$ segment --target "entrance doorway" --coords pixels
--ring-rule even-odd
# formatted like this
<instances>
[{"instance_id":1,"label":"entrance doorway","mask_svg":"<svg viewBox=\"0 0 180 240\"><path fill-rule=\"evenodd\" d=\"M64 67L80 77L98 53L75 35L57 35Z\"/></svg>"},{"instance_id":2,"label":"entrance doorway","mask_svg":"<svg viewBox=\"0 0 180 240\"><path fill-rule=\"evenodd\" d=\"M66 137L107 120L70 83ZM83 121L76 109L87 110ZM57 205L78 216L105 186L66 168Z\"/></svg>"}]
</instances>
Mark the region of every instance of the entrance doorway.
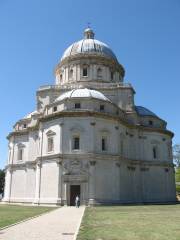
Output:
<instances>
[{"instance_id":1,"label":"entrance doorway","mask_svg":"<svg viewBox=\"0 0 180 240\"><path fill-rule=\"evenodd\" d=\"M70 185L70 206L75 206L75 199L77 195L78 195L80 199L80 185Z\"/></svg>"}]
</instances>

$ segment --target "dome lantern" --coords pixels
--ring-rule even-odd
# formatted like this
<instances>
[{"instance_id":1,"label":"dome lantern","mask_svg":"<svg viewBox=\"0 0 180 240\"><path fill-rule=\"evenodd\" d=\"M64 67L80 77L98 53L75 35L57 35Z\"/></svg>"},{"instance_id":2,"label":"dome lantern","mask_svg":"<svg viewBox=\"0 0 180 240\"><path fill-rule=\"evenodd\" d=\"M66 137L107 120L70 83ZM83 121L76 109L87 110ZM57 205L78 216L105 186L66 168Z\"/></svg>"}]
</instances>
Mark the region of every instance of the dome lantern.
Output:
<instances>
[{"instance_id":1,"label":"dome lantern","mask_svg":"<svg viewBox=\"0 0 180 240\"><path fill-rule=\"evenodd\" d=\"M90 28L88 28L84 30L84 39L94 39L95 34L94 33L92 29Z\"/></svg>"}]
</instances>

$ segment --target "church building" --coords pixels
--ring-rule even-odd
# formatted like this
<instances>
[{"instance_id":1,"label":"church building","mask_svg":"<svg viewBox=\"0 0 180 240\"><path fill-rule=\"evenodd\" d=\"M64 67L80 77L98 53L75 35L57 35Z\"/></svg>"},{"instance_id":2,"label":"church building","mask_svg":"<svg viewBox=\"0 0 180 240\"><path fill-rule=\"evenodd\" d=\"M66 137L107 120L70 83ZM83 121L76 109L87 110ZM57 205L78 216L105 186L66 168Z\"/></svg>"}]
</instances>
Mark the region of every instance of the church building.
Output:
<instances>
[{"instance_id":1,"label":"church building","mask_svg":"<svg viewBox=\"0 0 180 240\"><path fill-rule=\"evenodd\" d=\"M4 202L17 203L64 205L74 205L76 195L78 195L82 204L89 205L104 204L176 202L174 171L172 155L172 141L173 133L166 129L166 122L154 113L143 106L136 106L134 102L135 91L130 83L124 83L125 69L118 61L116 56L108 45L94 38L95 34L91 28L86 28L83 39L74 43L66 49L55 69L55 85L41 86L37 91L37 105L35 110L17 122L8 136L9 144L9 151L6 172Z\"/></svg>"}]
</instances>

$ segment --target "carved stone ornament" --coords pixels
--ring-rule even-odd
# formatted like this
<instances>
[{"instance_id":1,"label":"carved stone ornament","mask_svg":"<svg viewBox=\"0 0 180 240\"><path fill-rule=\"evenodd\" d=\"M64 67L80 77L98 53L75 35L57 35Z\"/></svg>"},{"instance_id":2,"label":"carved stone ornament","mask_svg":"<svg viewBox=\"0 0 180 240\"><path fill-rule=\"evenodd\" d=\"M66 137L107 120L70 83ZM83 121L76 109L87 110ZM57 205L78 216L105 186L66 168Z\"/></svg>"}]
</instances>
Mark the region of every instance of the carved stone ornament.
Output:
<instances>
[{"instance_id":1,"label":"carved stone ornament","mask_svg":"<svg viewBox=\"0 0 180 240\"><path fill-rule=\"evenodd\" d=\"M76 160L67 161L63 163L63 175L78 175L87 174L87 171L88 167L86 162L83 162L79 160L74 159Z\"/></svg>"}]
</instances>

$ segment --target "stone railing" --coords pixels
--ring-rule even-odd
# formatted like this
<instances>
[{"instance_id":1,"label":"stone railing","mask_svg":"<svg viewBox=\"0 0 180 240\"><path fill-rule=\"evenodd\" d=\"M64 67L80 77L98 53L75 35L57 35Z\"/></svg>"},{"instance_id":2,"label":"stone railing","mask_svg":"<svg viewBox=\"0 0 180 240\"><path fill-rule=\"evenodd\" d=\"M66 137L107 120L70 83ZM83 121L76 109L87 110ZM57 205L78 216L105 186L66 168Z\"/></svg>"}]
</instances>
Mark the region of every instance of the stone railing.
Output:
<instances>
[{"instance_id":1,"label":"stone railing","mask_svg":"<svg viewBox=\"0 0 180 240\"><path fill-rule=\"evenodd\" d=\"M86 82L88 83L83 82L85 83L79 83L59 85L48 85L40 86L39 91L43 90L54 89L60 89L64 90L69 89L85 88L103 89L117 88L132 87L130 83L94 83Z\"/></svg>"}]
</instances>

